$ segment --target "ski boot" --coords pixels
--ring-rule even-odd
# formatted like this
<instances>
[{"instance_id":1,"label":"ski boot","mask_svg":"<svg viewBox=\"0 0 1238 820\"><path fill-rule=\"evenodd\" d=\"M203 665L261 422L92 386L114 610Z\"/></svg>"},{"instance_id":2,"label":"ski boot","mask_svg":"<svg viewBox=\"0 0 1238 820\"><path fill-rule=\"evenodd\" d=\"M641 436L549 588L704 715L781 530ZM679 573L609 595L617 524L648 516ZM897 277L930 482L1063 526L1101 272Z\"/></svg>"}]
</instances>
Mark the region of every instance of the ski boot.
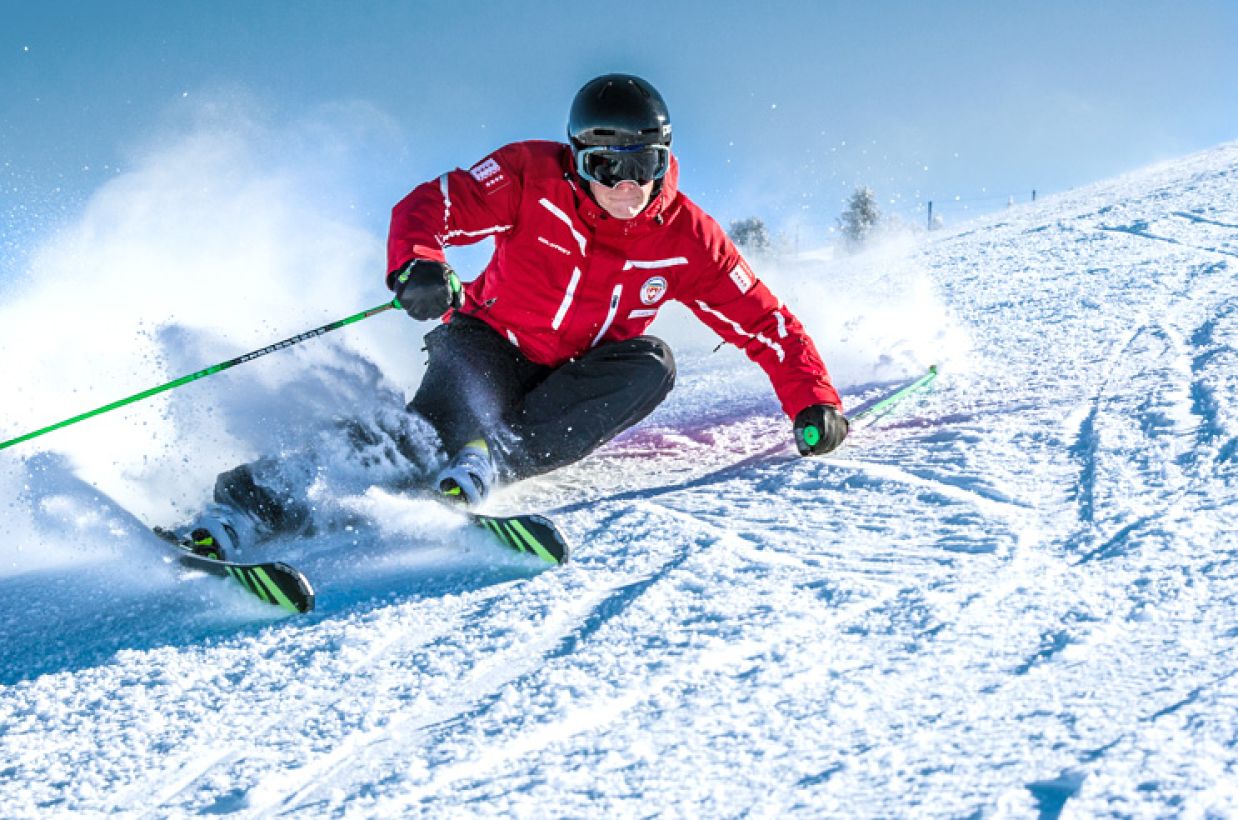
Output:
<instances>
[{"instance_id":1,"label":"ski boot","mask_svg":"<svg viewBox=\"0 0 1238 820\"><path fill-rule=\"evenodd\" d=\"M173 531L156 530L161 536L173 540L182 547L200 556L217 560L236 560L245 548L252 546L257 541L257 525L247 514L229 506L218 504L209 504L193 521Z\"/></svg>"},{"instance_id":2,"label":"ski boot","mask_svg":"<svg viewBox=\"0 0 1238 820\"><path fill-rule=\"evenodd\" d=\"M468 443L456 454L447 466L438 473L435 482L438 492L449 501L471 507L477 506L487 497L496 477L496 468L488 445L484 440L478 439Z\"/></svg>"}]
</instances>

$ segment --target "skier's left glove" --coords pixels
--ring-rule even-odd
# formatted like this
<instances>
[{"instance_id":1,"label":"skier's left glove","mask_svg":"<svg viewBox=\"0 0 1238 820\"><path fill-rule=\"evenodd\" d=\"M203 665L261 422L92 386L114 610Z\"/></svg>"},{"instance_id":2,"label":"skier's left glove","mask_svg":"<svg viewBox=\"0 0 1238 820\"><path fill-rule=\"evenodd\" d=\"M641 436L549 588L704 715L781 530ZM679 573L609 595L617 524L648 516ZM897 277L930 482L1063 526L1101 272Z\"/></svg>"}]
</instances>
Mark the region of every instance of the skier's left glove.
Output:
<instances>
[{"instance_id":1,"label":"skier's left glove","mask_svg":"<svg viewBox=\"0 0 1238 820\"><path fill-rule=\"evenodd\" d=\"M793 429L797 448L801 456L825 454L837 448L844 441L849 429L849 423L844 415L835 407L828 405L813 405L803 410L796 416Z\"/></svg>"},{"instance_id":2,"label":"skier's left glove","mask_svg":"<svg viewBox=\"0 0 1238 820\"><path fill-rule=\"evenodd\" d=\"M463 289L458 276L451 267L441 262L425 259L415 259L388 275L388 284L395 294L397 303L413 318L419 320L428 320L437 318L449 310L463 306Z\"/></svg>"}]
</instances>

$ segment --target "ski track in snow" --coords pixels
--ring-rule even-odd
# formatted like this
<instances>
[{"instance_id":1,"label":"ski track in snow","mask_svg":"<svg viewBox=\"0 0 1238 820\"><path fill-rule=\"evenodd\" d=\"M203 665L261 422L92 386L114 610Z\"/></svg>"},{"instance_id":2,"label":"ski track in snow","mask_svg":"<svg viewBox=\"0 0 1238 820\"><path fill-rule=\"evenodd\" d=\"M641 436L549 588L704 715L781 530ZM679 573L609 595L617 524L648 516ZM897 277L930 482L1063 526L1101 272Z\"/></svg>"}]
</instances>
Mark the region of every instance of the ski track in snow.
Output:
<instances>
[{"instance_id":1,"label":"ski track in snow","mask_svg":"<svg viewBox=\"0 0 1238 820\"><path fill-rule=\"evenodd\" d=\"M172 572L109 596L82 581L91 605L60 615L75 643L43 657L36 637L9 637L0 702L0 799L10 817L73 813L145 816L648 816L885 816L1230 815L1238 813L1238 582L1238 275L1238 143L980 220L907 251L907 265L926 270L979 352L967 370L945 368L934 386L853 435L835 458L799 459L759 375L731 351L686 363L668 406L584 463L504 492L495 509L550 511L577 543L572 564L546 573L467 538L462 556L449 545L365 535L353 558L339 542L303 553L323 601L315 615L279 620L214 579L175 580ZM134 531L122 511L74 484L64 465L41 461L43 498ZM33 613L55 613L54 572L0 579L6 597L33 589ZM214 613L183 609L182 590Z\"/></svg>"}]
</instances>

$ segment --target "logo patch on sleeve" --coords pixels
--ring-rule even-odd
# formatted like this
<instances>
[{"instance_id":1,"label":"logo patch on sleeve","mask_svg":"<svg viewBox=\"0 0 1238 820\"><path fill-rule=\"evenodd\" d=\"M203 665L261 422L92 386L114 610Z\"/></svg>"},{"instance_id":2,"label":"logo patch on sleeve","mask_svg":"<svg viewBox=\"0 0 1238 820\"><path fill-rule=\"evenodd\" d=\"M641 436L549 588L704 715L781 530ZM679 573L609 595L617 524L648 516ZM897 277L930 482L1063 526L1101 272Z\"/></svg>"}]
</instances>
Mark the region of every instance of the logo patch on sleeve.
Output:
<instances>
[{"instance_id":1,"label":"logo patch on sleeve","mask_svg":"<svg viewBox=\"0 0 1238 820\"><path fill-rule=\"evenodd\" d=\"M730 272L730 277L741 293L747 293L755 284L755 277L742 258L735 267Z\"/></svg>"},{"instance_id":2,"label":"logo patch on sleeve","mask_svg":"<svg viewBox=\"0 0 1238 820\"><path fill-rule=\"evenodd\" d=\"M488 157L471 168L469 172L473 178L484 186L487 191L492 191L501 187L508 181L501 166L493 157Z\"/></svg>"}]
</instances>

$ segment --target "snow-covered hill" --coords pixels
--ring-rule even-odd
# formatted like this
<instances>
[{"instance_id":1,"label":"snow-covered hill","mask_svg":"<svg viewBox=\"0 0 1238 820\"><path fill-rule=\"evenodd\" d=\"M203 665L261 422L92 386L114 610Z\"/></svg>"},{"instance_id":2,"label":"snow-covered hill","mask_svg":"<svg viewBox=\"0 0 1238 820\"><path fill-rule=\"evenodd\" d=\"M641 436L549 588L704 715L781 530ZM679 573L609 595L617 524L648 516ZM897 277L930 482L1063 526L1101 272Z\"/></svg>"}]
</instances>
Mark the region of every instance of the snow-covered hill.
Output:
<instances>
[{"instance_id":1,"label":"snow-covered hill","mask_svg":"<svg viewBox=\"0 0 1238 820\"><path fill-rule=\"evenodd\" d=\"M164 495L187 507L202 499L214 469L283 440L268 428L296 427L290 406L375 401L391 388L372 365L390 346L319 347L286 371L262 371L129 417L0 457L0 483L18 496L5 510L9 554L0 584L0 800L6 816L69 814L300 816L891 816L1226 815L1238 813L1238 246L1238 143L983 219L913 246L884 248L854 259L769 265L762 273L810 325L852 404L940 359L944 369L933 389L856 434L834 458L799 460L762 375L730 349L711 354L685 328L663 327L684 342L679 385L665 408L585 463L505 492L494 508L551 511L578 544L572 564L554 572L499 551L432 506L361 488L347 501L375 526L283 548L319 585L320 609L308 617L280 618L220 580L179 576L126 508L150 520ZM217 340L174 327L151 332L153 355L175 375L208 362ZM140 386L103 370L100 401ZM184 455L161 443L168 431L206 441ZM105 432L133 428L120 456ZM29 417L5 432L52 420Z\"/></svg>"}]
</instances>

